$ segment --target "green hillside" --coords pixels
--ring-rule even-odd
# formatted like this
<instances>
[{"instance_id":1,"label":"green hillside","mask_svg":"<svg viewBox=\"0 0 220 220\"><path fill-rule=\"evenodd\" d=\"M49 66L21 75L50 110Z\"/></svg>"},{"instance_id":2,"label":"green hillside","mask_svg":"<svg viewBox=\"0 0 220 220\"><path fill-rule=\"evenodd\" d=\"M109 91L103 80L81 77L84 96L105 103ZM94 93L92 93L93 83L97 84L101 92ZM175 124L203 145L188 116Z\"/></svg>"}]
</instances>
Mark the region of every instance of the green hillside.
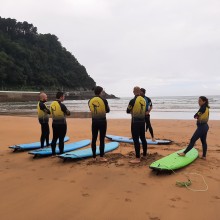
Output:
<instances>
[{"instance_id":1,"label":"green hillside","mask_svg":"<svg viewBox=\"0 0 220 220\"><path fill-rule=\"evenodd\" d=\"M56 36L51 34L40 34L37 32L37 28L27 22L19 22L14 19L7 18L7 19L0 17L0 88L6 90L54 90L58 88L66 90L90 90L95 86L95 82L88 74L85 67L79 63L75 57L63 47Z\"/></svg>"}]
</instances>

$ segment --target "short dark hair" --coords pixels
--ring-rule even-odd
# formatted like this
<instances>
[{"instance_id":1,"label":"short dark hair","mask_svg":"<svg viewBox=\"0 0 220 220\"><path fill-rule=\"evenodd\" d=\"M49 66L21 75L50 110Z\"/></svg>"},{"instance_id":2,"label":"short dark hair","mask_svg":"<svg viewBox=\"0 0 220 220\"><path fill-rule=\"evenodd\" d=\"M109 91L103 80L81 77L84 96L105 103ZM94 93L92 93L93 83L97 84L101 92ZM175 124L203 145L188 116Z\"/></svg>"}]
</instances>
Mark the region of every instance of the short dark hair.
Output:
<instances>
[{"instance_id":1,"label":"short dark hair","mask_svg":"<svg viewBox=\"0 0 220 220\"><path fill-rule=\"evenodd\" d=\"M64 97L64 92L58 91L56 95L56 99L60 99L63 95Z\"/></svg>"},{"instance_id":2,"label":"short dark hair","mask_svg":"<svg viewBox=\"0 0 220 220\"><path fill-rule=\"evenodd\" d=\"M147 91L143 88L139 89L145 94L146 92Z\"/></svg>"},{"instance_id":3,"label":"short dark hair","mask_svg":"<svg viewBox=\"0 0 220 220\"><path fill-rule=\"evenodd\" d=\"M100 86L96 86L94 89L95 96L96 95L100 95L103 90L104 89Z\"/></svg>"}]
</instances>

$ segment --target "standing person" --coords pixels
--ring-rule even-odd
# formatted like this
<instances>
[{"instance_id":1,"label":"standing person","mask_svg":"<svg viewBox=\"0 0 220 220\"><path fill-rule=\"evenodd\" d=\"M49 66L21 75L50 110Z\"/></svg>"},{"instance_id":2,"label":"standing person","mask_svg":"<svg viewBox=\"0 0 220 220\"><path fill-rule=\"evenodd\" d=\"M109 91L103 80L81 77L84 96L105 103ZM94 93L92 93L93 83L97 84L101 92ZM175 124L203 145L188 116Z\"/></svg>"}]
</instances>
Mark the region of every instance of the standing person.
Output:
<instances>
[{"instance_id":1,"label":"standing person","mask_svg":"<svg viewBox=\"0 0 220 220\"><path fill-rule=\"evenodd\" d=\"M185 156L194 146L197 140L200 139L202 143L203 150L203 154L201 158L202 159L206 159L207 147L207 143L206 138L207 140L207 135L209 128L208 124L209 116L209 103L208 99L204 96L200 96L198 101L200 108L198 112L194 115L194 118L197 119L197 128L195 132L192 137L188 146L183 153L179 153L179 156Z\"/></svg>"},{"instance_id":2,"label":"standing person","mask_svg":"<svg viewBox=\"0 0 220 220\"><path fill-rule=\"evenodd\" d=\"M52 156L53 158L56 154L56 145L58 138L59 140L59 148L60 154L63 154L64 146L64 139L66 135L67 130L67 126L66 117L70 115L70 111L67 108L62 102L64 101L65 97L63 92L57 92L56 96L56 100L52 102L50 108L53 121L52 125L53 131L53 139L51 144L52 152Z\"/></svg>"},{"instance_id":3,"label":"standing person","mask_svg":"<svg viewBox=\"0 0 220 220\"><path fill-rule=\"evenodd\" d=\"M96 160L96 143L98 135L99 132L100 136L100 161L105 162L107 162L107 160L104 156L105 144L105 138L107 129L107 125L106 114L110 112L110 109L108 103L106 99L102 98L103 92L104 92L102 87L98 86L94 89L95 96L91 99L90 99L88 103L90 110L92 114L92 144L91 144L93 155L94 160Z\"/></svg>"},{"instance_id":4,"label":"standing person","mask_svg":"<svg viewBox=\"0 0 220 220\"><path fill-rule=\"evenodd\" d=\"M38 119L41 126L41 135L40 139L41 147L42 149L45 145L45 140L46 142L46 146L48 146L50 145L49 140L50 129L49 128L49 119L50 111L46 104L47 100L47 96L46 94L42 92L39 97L40 97L40 101L38 103L37 107L38 115Z\"/></svg>"},{"instance_id":5,"label":"standing person","mask_svg":"<svg viewBox=\"0 0 220 220\"><path fill-rule=\"evenodd\" d=\"M146 133L148 130L148 128L151 135L152 141L156 142L155 141L154 134L150 119L150 113L153 107L151 99L149 97L145 96L146 90L143 88L139 89L141 90L141 96L145 99L146 103L146 110L147 108L145 117L146 129Z\"/></svg>"},{"instance_id":6,"label":"standing person","mask_svg":"<svg viewBox=\"0 0 220 220\"><path fill-rule=\"evenodd\" d=\"M140 163L140 142L139 140L141 139L143 150L143 156L146 157L147 153L147 144L145 134L145 121L146 107L146 103L145 99L141 96L140 97L140 92L141 92L139 87L134 87L133 92L135 96L132 100L130 100L127 110L127 113L132 115L131 130L132 136L134 143L136 155L136 159L130 161L130 163L137 164L135 163Z\"/></svg>"}]
</instances>

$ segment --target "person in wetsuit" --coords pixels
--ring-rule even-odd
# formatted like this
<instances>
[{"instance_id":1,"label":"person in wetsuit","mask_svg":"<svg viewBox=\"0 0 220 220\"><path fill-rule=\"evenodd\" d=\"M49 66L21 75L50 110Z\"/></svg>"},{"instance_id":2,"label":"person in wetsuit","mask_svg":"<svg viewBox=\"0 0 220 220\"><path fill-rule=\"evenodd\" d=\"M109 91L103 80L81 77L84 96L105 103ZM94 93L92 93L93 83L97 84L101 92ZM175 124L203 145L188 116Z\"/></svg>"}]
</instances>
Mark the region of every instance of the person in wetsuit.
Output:
<instances>
[{"instance_id":1,"label":"person in wetsuit","mask_svg":"<svg viewBox=\"0 0 220 220\"><path fill-rule=\"evenodd\" d=\"M108 103L106 99L102 98L103 92L104 92L102 87L98 86L94 89L95 96L91 99L88 101L89 108L92 114L92 142L91 146L94 160L96 160L96 143L98 135L99 132L100 136L100 161L105 162L107 162L107 160L104 156L105 144L105 138L107 129L107 125L106 114L110 112L110 109Z\"/></svg>"},{"instance_id":2,"label":"person in wetsuit","mask_svg":"<svg viewBox=\"0 0 220 220\"><path fill-rule=\"evenodd\" d=\"M202 144L203 152L201 159L206 159L207 147L207 135L209 128L208 124L209 116L209 103L208 99L204 96L200 96L198 101L200 108L198 112L194 115L194 118L197 119L197 128L195 132L192 137L188 146L183 153L179 153L179 156L185 156L194 146L197 140L200 139Z\"/></svg>"},{"instance_id":3,"label":"person in wetsuit","mask_svg":"<svg viewBox=\"0 0 220 220\"><path fill-rule=\"evenodd\" d=\"M48 146L50 145L49 140L50 129L49 128L49 119L50 111L46 104L47 100L47 95L44 93L40 93L40 100L37 105L38 117L39 122L41 126L41 135L40 139L41 147L42 149L45 145L45 140L46 142L46 146Z\"/></svg>"},{"instance_id":4,"label":"person in wetsuit","mask_svg":"<svg viewBox=\"0 0 220 220\"><path fill-rule=\"evenodd\" d=\"M62 102L64 101L65 97L63 92L57 92L56 96L56 100L51 103L50 109L53 121L52 123L53 133L53 139L51 145L52 152L52 156L53 158L56 154L56 145L58 138L59 140L59 148L60 154L63 154L64 146L64 139L66 135L67 130L67 126L66 117L70 115L70 111L67 108Z\"/></svg>"},{"instance_id":5,"label":"person in wetsuit","mask_svg":"<svg viewBox=\"0 0 220 220\"><path fill-rule=\"evenodd\" d=\"M143 88L141 88L141 96L145 99L146 103L146 113L145 117L146 129L146 133L148 130L148 128L151 135L152 141L156 142L155 141L154 134L150 119L150 113L153 107L153 105L151 99L149 97L145 96L146 90Z\"/></svg>"},{"instance_id":6,"label":"person in wetsuit","mask_svg":"<svg viewBox=\"0 0 220 220\"><path fill-rule=\"evenodd\" d=\"M140 95L140 88L138 87L134 87L133 92L135 96L132 100L131 99L127 108L127 113L132 115L131 130L132 136L134 143L136 155L136 159L130 161L130 163L140 163L140 144L139 140L141 140L143 149L143 156L146 157L147 153L147 144L145 134L145 123L146 107L146 103L145 99L141 96Z\"/></svg>"}]
</instances>

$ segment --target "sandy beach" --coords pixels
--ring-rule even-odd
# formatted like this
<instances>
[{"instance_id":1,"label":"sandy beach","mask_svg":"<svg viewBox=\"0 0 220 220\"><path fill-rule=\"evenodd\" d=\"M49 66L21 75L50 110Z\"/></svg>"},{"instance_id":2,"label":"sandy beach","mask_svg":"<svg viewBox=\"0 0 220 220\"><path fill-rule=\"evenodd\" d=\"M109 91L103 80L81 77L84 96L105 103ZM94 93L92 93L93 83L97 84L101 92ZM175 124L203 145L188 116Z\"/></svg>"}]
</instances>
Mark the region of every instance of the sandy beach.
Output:
<instances>
[{"instance_id":1,"label":"sandy beach","mask_svg":"<svg viewBox=\"0 0 220 220\"><path fill-rule=\"evenodd\" d=\"M145 220L183 220L187 219L202 220L219 220L220 196L220 144L219 140L220 128L219 121L209 121L210 129L208 136L208 150L207 161L197 159L194 163L172 175L166 174L156 175L148 167L151 162L185 147L196 127L195 121L173 120L152 120L156 138L169 139L174 141L173 145L163 146L149 146L148 159L139 165L129 165L129 161L133 154L134 150L132 145L122 143L117 150L107 155L109 162L105 164L101 163L92 163L91 159L63 163L59 158L44 158L34 159L25 152L12 153L8 146L16 144L32 142L39 139L40 127L35 117L0 116L0 144L0 192L1 198L0 213L2 220L12 220L16 219L29 220L47 219L56 220L122 220L126 219ZM71 139L71 142L91 138L91 119L79 119L69 118L68 123L68 135ZM207 192L194 192L184 188L177 187L175 184L177 180L188 181L185 172L202 174L209 188ZM130 136L130 120L112 120L108 120L108 133L117 135ZM190 175L192 189L204 189L205 185L200 177ZM201 155L201 145L199 141L197 146Z\"/></svg>"}]
</instances>

